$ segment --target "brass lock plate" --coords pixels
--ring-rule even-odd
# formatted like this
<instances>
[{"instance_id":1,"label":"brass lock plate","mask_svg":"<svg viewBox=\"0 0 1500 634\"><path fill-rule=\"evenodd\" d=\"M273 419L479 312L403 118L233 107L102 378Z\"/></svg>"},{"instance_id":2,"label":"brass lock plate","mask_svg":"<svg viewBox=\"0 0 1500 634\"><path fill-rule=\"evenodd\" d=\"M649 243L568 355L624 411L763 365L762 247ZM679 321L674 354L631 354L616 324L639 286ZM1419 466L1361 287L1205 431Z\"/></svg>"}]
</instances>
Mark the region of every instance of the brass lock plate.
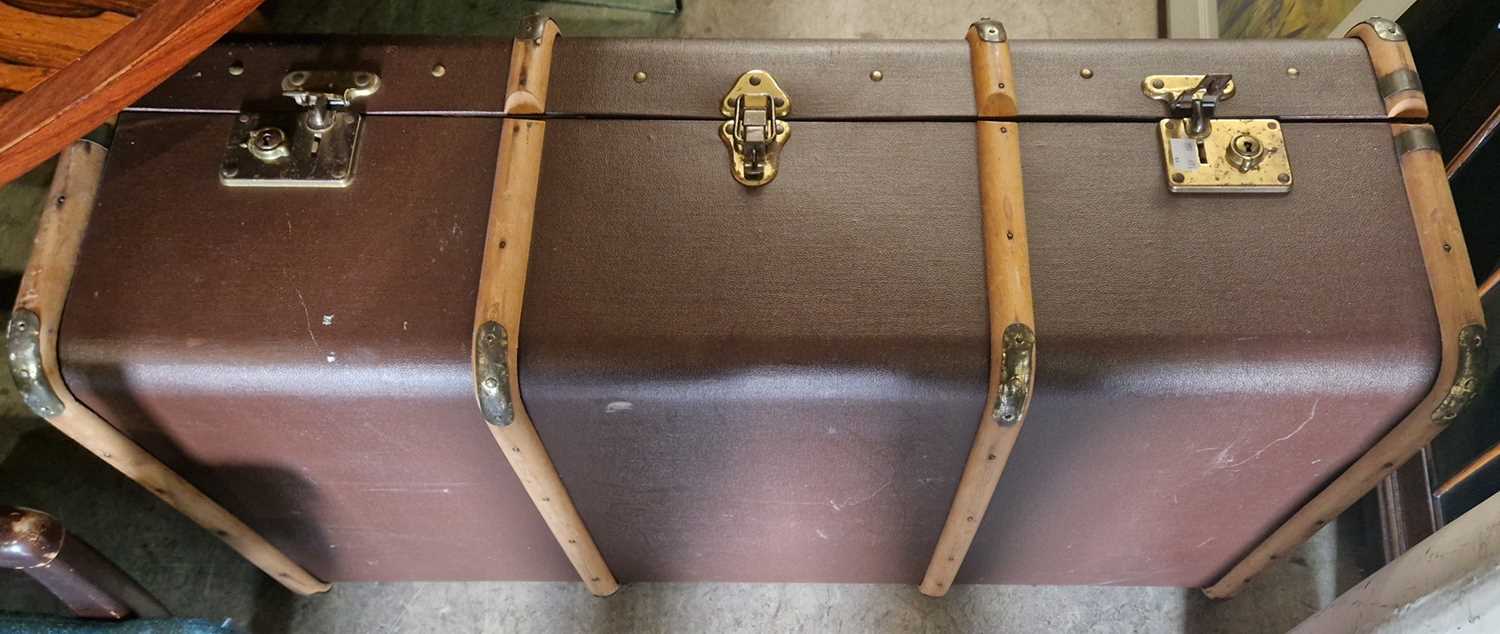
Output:
<instances>
[{"instance_id":1,"label":"brass lock plate","mask_svg":"<svg viewBox=\"0 0 1500 634\"><path fill-rule=\"evenodd\" d=\"M721 114L728 119L720 126L720 136L730 152L732 173L737 182L748 187L762 186L774 180L778 172L779 154L790 135L791 127L784 119L790 111L790 99L770 74L761 70L752 70L741 75L720 103Z\"/></svg>"},{"instance_id":2,"label":"brass lock plate","mask_svg":"<svg viewBox=\"0 0 1500 634\"><path fill-rule=\"evenodd\" d=\"M1275 119L1213 119L1209 133L1200 139L1188 134L1189 123L1188 119L1165 119L1157 123L1167 185L1173 193L1284 193L1290 191L1293 181L1282 128Z\"/></svg>"},{"instance_id":3,"label":"brass lock plate","mask_svg":"<svg viewBox=\"0 0 1500 634\"><path fill-rule=\"evenodd\" d=\"M245 187L339 188L348 186L353 177L358 139L363 117L350 109L354 104L379 90L381 79L374 73L355 71L292 71L282 78L281 91L298 109L242 112L238 115L219 166L220 181L224 186Z\"/></svg>"}]
</instances>

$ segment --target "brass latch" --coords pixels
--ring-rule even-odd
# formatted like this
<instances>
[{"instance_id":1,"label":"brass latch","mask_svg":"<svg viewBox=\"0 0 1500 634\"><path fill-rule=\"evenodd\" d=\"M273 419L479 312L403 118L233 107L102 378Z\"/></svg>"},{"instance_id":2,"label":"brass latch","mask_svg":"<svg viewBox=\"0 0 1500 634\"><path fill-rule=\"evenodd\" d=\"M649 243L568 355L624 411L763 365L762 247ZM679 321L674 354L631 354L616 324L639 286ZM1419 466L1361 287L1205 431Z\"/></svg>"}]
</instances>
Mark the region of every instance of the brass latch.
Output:
<instances>
[{"instance_id":1,"label":"brass latch","mask_svg":"<svg viewBox=\"0 0 1500 634\"><path fill-rule=\"evenodd\" d=\"M1160 120L1158 126L1167 185L1173 193L1282 193L1290 191L1293 181L1280 123L1273 119L1223 119L1215 116L1219 103L1234 96L1237 90L1230 74L1208 74L1204 75L1152 75L1143 80L1142 90L1148 97L1168 103L1169 118Z\"/></svg>"},{"instance_id":2,"label":"brass latch","mask_svg":"<svg viewBox=\"0 0 1500 634\"><path fill-rule=\"evenodd\" d=\"M362 116L350 108L358 101L378 91L381 82L377 74L368 72L294 71L282 77L281 91L299 110L240 112L227 145L226 153L220 164L220 179L223 185L241 187L345 187L352 181L355 154Z\"/></svg>"},{"instance_id":3,"label":"brass latch","mask_svg":"<svg viewBox=\"0 0 1500 634\"><path fill-rule=\"evenodd\" d=\"M738 182L748 187L762 186L774 180L777 172L779 154L790 134L790 125L783 120L790 108L789 99L770 74L760 70L752 70L743 74L721 102L721 113L729 119L721 125L720 136L731 152L732 172Z\"/></svg>"}]
</instances>

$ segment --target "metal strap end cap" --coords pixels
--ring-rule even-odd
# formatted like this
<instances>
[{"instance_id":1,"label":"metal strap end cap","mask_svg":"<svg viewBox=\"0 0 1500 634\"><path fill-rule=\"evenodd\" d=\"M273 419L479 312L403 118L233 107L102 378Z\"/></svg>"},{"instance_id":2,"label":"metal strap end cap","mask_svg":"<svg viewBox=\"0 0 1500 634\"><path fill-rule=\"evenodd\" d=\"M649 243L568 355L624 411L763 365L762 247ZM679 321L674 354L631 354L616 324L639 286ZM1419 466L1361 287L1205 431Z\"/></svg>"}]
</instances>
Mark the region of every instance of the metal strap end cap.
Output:
<instances>
[{"instance_id":1,"label":"metal strap end cap","mask_svg":"<svg viewBox=\"0 0 1500 634\"><path fill-rule=\"evenodd\" d=\"M522 19L517 35L517 39L531 40L534 44L540 44L545 31L546 24L552 21L549 17L539 14L531 14Z\"/></svg>"},{"instance_id":2,"label":"metal strap end cap","mask_svg":"<svg viewBox=\"0 0 1500 634\"><path fill-rule=\"evenodd\" d=\"M1408 68L1403 68L1391 72L1377 79L1377 88L1383 99L1401 92L1410 91L1416 91L1421 92L1423 88L1418 74L1415 70Z\"/></svg>"},{"instance_id":3,"label":"metal strap end cap","mask_svg":"<svg viewBox=\"0 0 1500 634\"><path fill-rule=\"evenodd\" d=\"M25 309L18 309L13 312L8 328L7 339L7 352L13 380L25 404L38 416L47 418L63 414L64 405L46 377L42 361L39 318L33 311Z\"/></svg>"},{"instance_id":4,"label":"metal strap end cap","mask_svg":"<svg viewBox=\"0 0 1500 634\"><path fill-rule=\"evenodd\" d=\"M1001 43L1007 41L1007 35L1004 26L1000 21L985 17L973 23L970 28L975 29L981 41L993 43Z\"/></svg>"},{"instance_id":5,"label":"metal strap end cap","mask_svg":"<svg viewBox=\"0 0 1500 634\"><path fill-rule=\"evenodd\" d=\"M476 397L483 417L489 424L501 427L510 425L514 418L514 408L510 389L508 359L508 338L505 328L496 322L487 321L476 330L474 345L474 364Z\"/></svg>"},{"instance_id":6,"label":"metal strap end cap","mask_svg":"<svg viewBox=\"0 0 1500 634\"><path fill-rule=\"evenodd\" d=\"M1396 156L1401 157L1410 152L1421 150L1430 150L1440 152L1439 141L1435 131L1431 126L1423 125L1415 125L1405 130L1395 138Z\"/></svg>"},{"instance_id":7,"label":"metal strap end cap","mask_svg":"<svg viewBox=\"0 0 1500 634\"><path fill-rule=\"evenodd\" d=\"M1392 20L1380 17L1371 17L1363 22L1369 24L1374 30L1377 36L1382 40L1395 42L1406 41L1407 37L1400 25Z\"/></svg>"}]
</instances>

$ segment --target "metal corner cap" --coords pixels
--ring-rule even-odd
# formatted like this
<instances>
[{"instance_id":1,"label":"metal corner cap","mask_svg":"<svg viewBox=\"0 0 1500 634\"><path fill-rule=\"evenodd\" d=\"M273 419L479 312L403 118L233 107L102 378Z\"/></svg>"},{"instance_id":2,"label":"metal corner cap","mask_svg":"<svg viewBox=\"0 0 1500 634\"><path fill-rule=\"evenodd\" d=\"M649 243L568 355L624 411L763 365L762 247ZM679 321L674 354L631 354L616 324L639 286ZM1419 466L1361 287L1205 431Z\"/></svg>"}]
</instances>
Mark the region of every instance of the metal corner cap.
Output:
<instances>
[{"instance_id":1,"label":"metal corner cap","mask_svg":"<svg viewBox=\"0 0 1500 634\"><path fill-rule=\"evenodd\" d=\"M975 22L971 26L978 34L979 38L983 41L993 43L1007 42L1007 35L1004 26L1000 21L985 17Z\"/></svg>"},{"instance_id":2,"label":"metal corner cap","mask_svg":"<svg viewBox=\"0 0 1500 634\"><path fill-rule=\"evenodd\" d=\"M1395 137L1396 156L1400 157L1414 151L1423 150L1441 151L1438 138L1434 129L1427 125L1413 125Z\"/></svg>"},{"instance_id":3,"label":"metal corner cap","mask_svg":"<svg viewBox=\"0 0 1500 634\"><path fill-rule=\"evenodd\" d=\"M38 317L32 310L18 309L13 312L7 331L7 352L12 378L23 401L34 413L43 418L57 416L63 412L64 405L52 387L45 374L40 338L41 325Z\"/></svg>"},{"instance_id":4,"label":"metal corner cap","mask_svg":"<svg viewBox=\"0 0 1500 634\"><path fill-rule=\"evenodd\" d=\"M517 35L517 39L539 40L543 36L546 25L551 19L541 14L531 14L522 19Z\"/></svg>"},{"instance_id":5,"label":"metal corner cap","mask_svg":"<svg viewBox=\"0 0 1500 634\"><path fill-rule=\"evenodd\" d=\"M1407 38L1402 28L1399 24L1392 20L1380 17L1372 17L1363 21L1372 27L1379 38L1383 40L1397 42L1406 40Z\"/></svg>"},{"instance_id":6,"label":"metal corner cap","mask_svg":"<svg viewBox=\"0 0 1500 634\"><path fill-rule=\"evenodd\" d=\"M499 427L509 426L514 420L514 405L510 388L508 360L508 337L505 327L494 321L486 321L475 331L474 352L474 376L476 395L481 412L487 423Z\"/></svg>"},{"instance_id":7,"label":"metal corner cap","mask_svg":"<svg viewBox=\"0 0 1500 634\"><path fill-rule=\"evenodd\" d=\"M1458 337L1458 355L1455 376L1448 393L1433 410L1432 419L1439 423L1446 423L1458 417L1474 399L1482 389L1484 381L1484 373L1488 365L1487 351L1485 347L1486 327L1479 324L1470 324L1461 330Z\"/></svg>"}]
</instances>

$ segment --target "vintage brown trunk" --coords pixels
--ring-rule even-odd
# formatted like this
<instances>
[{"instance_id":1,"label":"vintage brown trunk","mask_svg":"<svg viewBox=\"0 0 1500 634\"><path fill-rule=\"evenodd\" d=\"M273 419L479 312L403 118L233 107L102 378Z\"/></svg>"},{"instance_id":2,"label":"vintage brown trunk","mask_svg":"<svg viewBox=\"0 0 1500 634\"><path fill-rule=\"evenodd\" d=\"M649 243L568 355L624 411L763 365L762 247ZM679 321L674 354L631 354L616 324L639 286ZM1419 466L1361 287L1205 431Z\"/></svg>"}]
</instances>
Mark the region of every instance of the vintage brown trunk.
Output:
<instances>
[{"instance_id":1,"label":"vintage brown trunk","mask_svg":"<svg viewBox=\"0 0 1500 634\"><path fill-rule=\"evenodd\" d=\"M946 42L735 42L561 38L553 60L516 374L528 414L605 559L619 580L919 582L937 541L986 400L990 349L971 72L964 41ZM1425 399L1444 355L1431 285L1370 58L1359 39L1319 41L1012 42L1039 366L1028 420L958 578L959 583L1212 585ZM377 40L221 43L122 116L62 323L61 359L67 384L79 399L189 478L323 580L577 578L485 429L475 404L469 344L503 111L509 42ZM223 188L217 174L237 112L274 100L288 70L323 68L379 72L382 87L366 101L354 178L346 189ZM1286 195L1182 195L1167 191L1155 127L1167 110L1140 91L1146 75L1232 72L1239 91L1218 116L1279 118L1296 181ZM767 70L791 97L791 130L774 183L751 190L734 181L718 130L725 91L748 69Z\"/></svg>"}]
</instances>

